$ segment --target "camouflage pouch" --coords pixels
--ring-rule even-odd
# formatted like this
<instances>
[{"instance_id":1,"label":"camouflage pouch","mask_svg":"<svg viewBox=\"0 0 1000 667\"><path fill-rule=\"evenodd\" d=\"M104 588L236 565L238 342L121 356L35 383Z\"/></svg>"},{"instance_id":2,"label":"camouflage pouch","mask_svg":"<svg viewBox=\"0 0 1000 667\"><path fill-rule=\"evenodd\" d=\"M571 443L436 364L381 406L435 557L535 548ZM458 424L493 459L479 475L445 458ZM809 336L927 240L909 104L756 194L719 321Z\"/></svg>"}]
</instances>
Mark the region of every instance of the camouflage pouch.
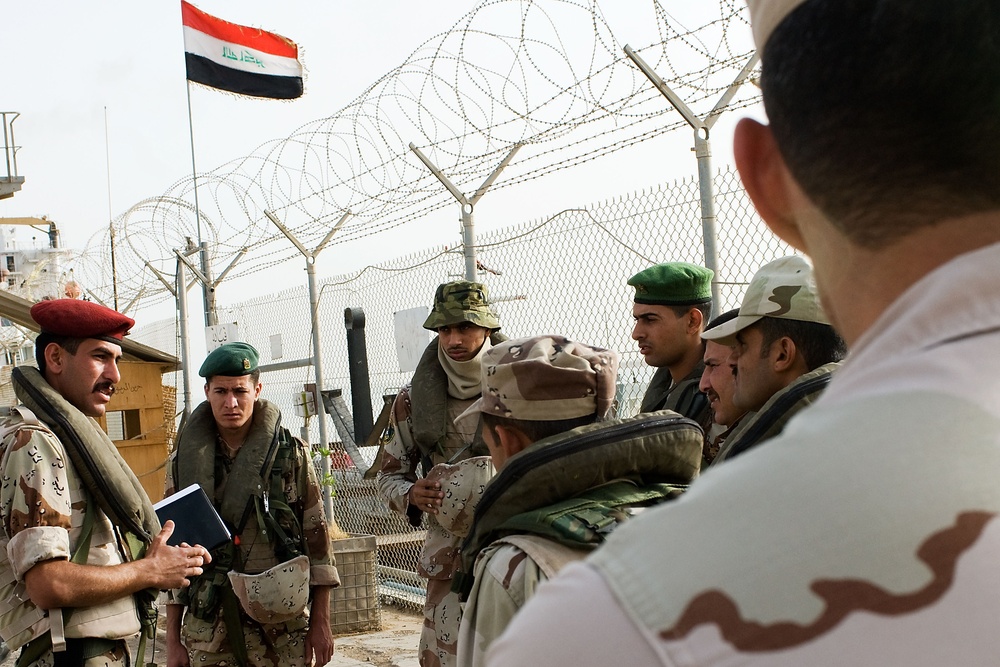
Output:
<instances>
[{"instance_id":1,"label":"camouflage pouch","mask_svg":"<svg viewBox=\"0 0 1000 667\"><path fill-rule=\"evenodd\" d=\"M309 602L309 576L310 564L307 556L303 555L282 563L259 574L228 573L228 579L244 613L259 623L267 625L286 622L303 615Z\"/></svg>"}]
</instances>

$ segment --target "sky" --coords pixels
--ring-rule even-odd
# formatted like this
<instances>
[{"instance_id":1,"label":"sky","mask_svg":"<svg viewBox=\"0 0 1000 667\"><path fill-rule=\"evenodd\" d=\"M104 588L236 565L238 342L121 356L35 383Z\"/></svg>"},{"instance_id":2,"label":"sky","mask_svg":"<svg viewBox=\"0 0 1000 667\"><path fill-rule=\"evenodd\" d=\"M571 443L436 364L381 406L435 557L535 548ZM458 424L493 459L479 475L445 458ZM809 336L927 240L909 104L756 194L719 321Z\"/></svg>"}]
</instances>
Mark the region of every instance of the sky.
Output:
<instances>
[{"instance_id":1,"label":"sky","mask_svg":"<svg viewBox=\"0 0 1000 667\"><path fill-rule=\"evenodd\" d=\"M46 215L60 227L64 246L81 248L116 216L143 199L160 195L193 172L179 0L79 2L75 0L41 0L30 3L9 3L4 8L3 44L5 63L0 110L21 112L15 124L19 175L26 177L22 191L0 204L0 217ZM306 94L292 103L243 99L194 85L190 89L195 162L200 173L251 153L256 147L337 112L432 37L449 29L476 3L454 0L286 0L282 2L201 0L192 4L222 19L277 32L297 42L307 71ZM698 173L689 130L684 129L598 161L486 196L475 211L478 233L538 219L563 209L593 203ZM459 243L458 203L453 210L441 211L367 244L332 246L317 264L318 277L345 273L433 245ZM621 43L649 44L657 38L652 0L606 0L598 6ZM731 164L731 129L743 112L724 115L712 133L715 167ZM300 261L270 279L274 291L304 283ZM220 304L244 299L245 286L224 284L218 291ZM661 4L684 21L691 0L662 0ZM479 183L462 183L462 190L471 193Z\"/></svg>"}]
</instances>

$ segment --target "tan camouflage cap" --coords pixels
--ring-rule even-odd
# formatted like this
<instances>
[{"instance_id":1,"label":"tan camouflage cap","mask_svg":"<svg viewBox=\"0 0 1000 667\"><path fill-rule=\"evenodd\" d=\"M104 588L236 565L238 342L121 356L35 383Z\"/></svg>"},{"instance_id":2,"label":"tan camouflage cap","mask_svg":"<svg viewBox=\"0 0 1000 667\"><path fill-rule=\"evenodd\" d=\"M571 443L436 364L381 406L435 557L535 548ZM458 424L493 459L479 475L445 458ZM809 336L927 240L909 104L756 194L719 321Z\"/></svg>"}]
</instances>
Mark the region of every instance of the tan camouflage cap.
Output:
<instances>
[{"instance_id":1,"label":"tan camouflage cap","mask_svg":"<svg viewBox=\"0 0 1000 667\"><path fill-rule=\"evenodd\" d=\"M602 419L611 407L615 397L619 356L617 352L580 343L558 335L544 335L530 338L506 341L486 351L482 363L482 396L457 419L466 419L487 412L498 417L534 421L571 419L596 414Z\"/></svg>"},{"instance_id":2,"label":"tan camouflage cap","mask_svg":"<svg viewBox=\"0 0 1000 667\"><path fill-rule=\"evenodd\" d=\"M760 268L751 280L736 318L703 332L702 339L712 340L724 345L733 345L735 334L765 317L829 324L821 305L811 265L804 258L797 256L788 256L773 261Z\"/></svg>"},{"instance_id":3,"label":"tan camouflage cap","mask_svg":"<svg viewBox=\"0 0 1000 667\"><path fill-rule=\"evenodd\" d=\"M243 610L254 620L263 624L270 624L287 622L303 615L309 600L309 576L310 564L307 556L303 555L278 565L261 573L253 575L230 571L228 577Z\"/></svg>"},{"instance_id":4,"label":"tan camouflage cap","mask_svg":"<svg viewBox=\"0 0 1000 667\"><path fill-rule=\"evenodd\" d=\"M445 495L435 518L439 524L454 535L461 537L466 537L473 523L474 515L486 485L495 474L495 470L491 456L479 456L466 459L454 464L443 463L434 466L427 474L427 480L439 482Z\"/></svg>"},{"instance_id":5,"label":"tan camouflage cap","mask_svg":"<svg viewBox=\"0 0 1000 667\"><path fill-rule=\"evenodd\" d=\"M782 21L787 16L806 0L747 0L751 18L752 29L755 43L758 49L762 51L768 39L773 31Z\"/></svg>"},{"instance_id":6,"label":"tan camouflage cap","mask_svg":"<svg viewBox=\"0 0 1000 667\"><path fill-rule=\"evenodd\" d=\"M441 327L467 322L492 330L500 329L500 323L489 304L488 293L485 284L463 280L440 284L436 291L432 310L422 326L433 331Z\"/></svg>"}]
</instances>

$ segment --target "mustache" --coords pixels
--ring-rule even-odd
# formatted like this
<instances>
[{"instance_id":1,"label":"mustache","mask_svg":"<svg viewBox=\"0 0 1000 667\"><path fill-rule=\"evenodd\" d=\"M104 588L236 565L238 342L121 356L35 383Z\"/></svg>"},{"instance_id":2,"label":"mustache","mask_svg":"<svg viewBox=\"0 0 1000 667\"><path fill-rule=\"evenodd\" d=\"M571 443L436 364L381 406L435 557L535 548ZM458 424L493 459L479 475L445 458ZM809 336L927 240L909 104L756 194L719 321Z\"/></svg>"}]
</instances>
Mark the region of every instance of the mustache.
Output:
<instances>
[{"instance_id":1,"label":"mustache","mask_svg":"<svg viewBox=\"0 0 1000 667\"><path fill-rule=\"evenodd\" d=\"M107 390L112 395L116 392L116 388L115 384L108 381L103 382L99 382L94 385L93 391L103 391Z\"/></svg>"}]
</instances>

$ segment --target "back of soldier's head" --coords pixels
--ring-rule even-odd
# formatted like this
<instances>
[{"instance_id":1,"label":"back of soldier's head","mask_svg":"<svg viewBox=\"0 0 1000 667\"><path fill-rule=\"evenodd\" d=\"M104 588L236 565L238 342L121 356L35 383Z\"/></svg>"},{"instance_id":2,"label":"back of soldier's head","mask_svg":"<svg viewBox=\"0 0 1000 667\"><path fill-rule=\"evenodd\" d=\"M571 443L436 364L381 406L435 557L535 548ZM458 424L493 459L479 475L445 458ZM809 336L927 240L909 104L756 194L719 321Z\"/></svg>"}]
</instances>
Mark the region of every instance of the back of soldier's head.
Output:
<instances>
[{"instance_id":1,"label":"back of soldier's head","mask_svg":"<svg viewBox=\"0 0 1000 667\"><path fill-rule=\"evenodd\" d=\"M878 249L940 219L1000 208L1000 123L995 122L1000 88L1000 7L994 0L806 0L784 17L760 48L762 55L762 86L767 114L781 153L799 184L824 213L856 244ZM756 0L751 3L756 19L772 8L795 3L788 0Z\"/></svg>"}]
</instances>

